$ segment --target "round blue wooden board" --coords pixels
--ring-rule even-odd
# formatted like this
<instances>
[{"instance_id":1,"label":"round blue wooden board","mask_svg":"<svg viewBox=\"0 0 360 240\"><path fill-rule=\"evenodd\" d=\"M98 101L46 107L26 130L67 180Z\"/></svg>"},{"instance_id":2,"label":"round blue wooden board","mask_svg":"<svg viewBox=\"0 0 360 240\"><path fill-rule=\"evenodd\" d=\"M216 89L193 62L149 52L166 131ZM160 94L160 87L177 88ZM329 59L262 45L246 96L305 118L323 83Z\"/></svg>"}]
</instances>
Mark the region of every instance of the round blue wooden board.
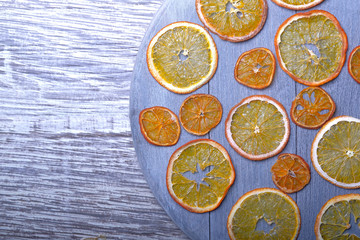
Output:
<instances>
[{"instance_id":1,"label":"round blue wooden board","mask_svg":"<svg viewBox=\"0 0 360 240\"><path fill-rule=\"evenodd\" d=\"M275 188L271 178L270 168L276 162L276 157L260 162L253 162L241 157L230 146L225 137L224 121L230 109L245 97L256 94L266 94L280 101L289 112L293 100L298 93L306 87L295 82L277 66L275 77L271 86L264 90L256 90L248 88L236 82L233 75L233 70L236 62L241 53L257 47L266 47L274 53L274 36L280 24L297 11L282 8L268 0L269 7L267 20L262 31L252 39L242 43L231 43L222 40L215 35L213 37L217 45L219 54L219 63L217 71L212 80L194 93L208 93L217 97L222 104L224 112L222 122L205 137L217 141L229 151L236 173L235 183L230 189L222 204L215 210L209 213L199 214L189 212L177 204L170 196L166 187L166 170L170 156L176 149L191 140L199 138L182 130L179 142L173 147L160 147L149 144L142 136L139 128L138 119L139 113L145 108L156 106L164 106L178 114L182 101L190 95L181 95L170 92L158 84L148 71L146 60L146 49L153 36L166 25L178 21L188 21L200 24L195 8L195 0L168 0L160 9L149 28L140 47L134 71L134 77L131 89L130 109L131 127L138 160L151 189L161 205L177 225L192 239L228 239L226 224L228 214L234 203L245 193L256 188L269 187ZM335 186L322 179L312 167L310 156L311 144L318 130L310 130L302 129L291 122L291 134L289 142L283 152L297 154L303 157L309 164L312 172L310 184L298 193L289 195L297 202L300 209L302 221L299 239L316 239L313 230L316 216L323 204L329 199L337 195L352 193L360 193L360 190L346 190ZM348 115L360 118L359 97L360 85L351 78L345 66L339 77L322 87L332 96L337 105L335 116ZM357 1L349 0L326 0L315 8L328 11L337 17L348 36L349 42L349 51L360 44L359 24L360 20L360 8Z\"/></svg>"}]
</instances>

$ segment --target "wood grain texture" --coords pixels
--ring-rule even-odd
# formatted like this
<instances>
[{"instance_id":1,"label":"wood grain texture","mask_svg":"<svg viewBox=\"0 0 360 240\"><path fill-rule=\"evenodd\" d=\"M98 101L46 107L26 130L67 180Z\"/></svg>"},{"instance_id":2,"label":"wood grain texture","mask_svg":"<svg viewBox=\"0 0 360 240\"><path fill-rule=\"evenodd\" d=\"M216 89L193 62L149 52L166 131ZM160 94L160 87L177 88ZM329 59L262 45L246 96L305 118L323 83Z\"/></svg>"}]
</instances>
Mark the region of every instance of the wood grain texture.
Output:
<instances>
[{"instance_id":1,"label":"wood grain texture","mask_svg":"<svg viewBox=\"0 0 360 240\"><path fill-rule=\"evenodd\" d=\"M230 146L224 137L224 122L231 107L247 96L255 94L267 94L280 101L289 113L292 100L306 86L296 83L278 67L273 84L265 90L253 90L239 84L234 80L233 71L237 58L244 52L257 47L266 47L275 52L273 43L276 31L282 22L297 12L282 8L269 1L269 14L263 30L254 38L248 41L240 43L232 43L220 40L217 36L213 35L219 51L219 64L218 69L212 80L194 93L209 93L215 95L223 105L224 111L224 116L221 123L206 136L220 143L228 150L233 161L236 172L236 179L227 196L219 208L212 212L204 214L194 214L183 209L170 198L165 185L165 175L167 163L173 151L190 140L197 138L183 131L177 145L167 148L156 147L147 143L140 134L137 121L139 112L144 108L158 105L167 107L178 113L182 101L189 95L180 95L169 92L158 84L149 73L147 69L145 56L146 48L151 38L162 28L168 24L180 20L200 23L195 11L192 0L168 0L154 19L141 45L135 70L130 109L134 141L141 166L152 190L162 206L185 233L193 239L228 239L226 228L226 218L232 206L241 195L253 189L263 187L276 187L272 182L270 168L276 162L276 157L260 162L253 162L240 157ZM299 239L315 239L313 229L315 218L321 207L327 200L336 195L347 193L360 193L360 190L347 190L339 188L325 181L316 173L311 164L310 153L311 144L317 131L302 129L291 122L291 133L290 140L283 152L299 154L311 165L312 177L310 184L303 190L290 196L298 203L301 212L302 224ZM334 98L338 107L335 116L348 115L360 118L360 111L357 101L360 89L360 85L354 82L344 67L340 77L322 87ZM360 9L354 1L327 0L315 8L326 10L334 14L339 20L349 37L349 48L351 49L360 44L360 39L355 22L360 20Z\"/></svg>"},{"instance_id":2,"label":"wood grain texture","mask_svg":"<svg viewBox=\"0 0 360 240\"><path fill-rule=\"evenodd\" d=\"M147 27L163 0L101 0L97 1L83 0L10 0L0 2L0 154L1 158L0 175L0 239L79 239L103 234L108 239L187 239L160 207L150 191L138 165L133 146L128 115L130 86L132 71L139 45Z\"/></svg>"}]
</instances>

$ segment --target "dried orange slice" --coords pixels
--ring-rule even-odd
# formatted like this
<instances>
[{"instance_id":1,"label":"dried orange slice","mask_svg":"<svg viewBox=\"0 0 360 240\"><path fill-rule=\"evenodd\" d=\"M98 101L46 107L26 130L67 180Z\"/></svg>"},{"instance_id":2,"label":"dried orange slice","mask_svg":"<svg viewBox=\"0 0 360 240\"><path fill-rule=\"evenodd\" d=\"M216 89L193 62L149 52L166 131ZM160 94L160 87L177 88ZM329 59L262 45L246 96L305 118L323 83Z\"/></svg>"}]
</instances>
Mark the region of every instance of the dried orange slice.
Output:
<instances>
[{"instance_id":1,"label":"dried orange slice","mask_svg":"<svg viewBox=\"0 0 360 240\"><path fill-rule=\"evenodd\" d=\"M275 71L276 66L275 62L275 58L271 51L265 48L256 48L242 54L237 61L234 72L235 78L238 82L246 86L257 89L263 89L269 86L273 79Z\"/></svg>"},{"instance_id":2,"label":"dried orange slice","mask_svg":"<svg viewBox=\"0 0 360 240\"><path fill-rule=\"evenodd\" d=\"M297 192L304 188L308 184L310 180L310 168L308 164L299 156L294 154L280 154L277 160L271 169L273 182L279 189L286 193L292 193Z\"/></svg>"},{"instance_id":3,"label":"dried orange slice","mask_svg":"<svg viewBox=\"0 0 360 240\"><path fill-rule=\"evenodd\" d=\"M268 8L266 0L196 0L196 10L201 21L209 30L218 35L221 39L233 42L238 42L247 40L259 33L265 23L267 16L267 10Z\"/></svg>"},{"instance_id":4,"label":"dried orange slice","mask_svg":"<svg viewBox=\"0 0 360 240\"><path fill-rule=\"evenodd\" d=\"M323 178L331 183L343 188L353 189L360 188L360 119L347 116L339 116L341 117L334 118L327 122L320 130L317 134L312 144L311 155L312 161L315 169Z\"/></svg>"},{"instance_id":5,"label":"dried orange slice","mask_svg":"<svg viewBox=\"0 0 360 240\"><path fill-rule=\"evenodd\" d=\"M272 0L273 2L282 7L294 10L303 10L311 8L319 4L325 0Z\"/></svg>"},{"instance_id":6,"label":"dried orange slice","mask_svg":"<svg viewBox=\"0 0 360 240\"><path fill-rule=\"evenodd\" d=\"M177 22L169 25L164 28L155 35L148 46L147 55L147 62L149 70L153 77L165 88L175 93L184 94L192 92L208 82L213 76L217 67L218 57L216 45L211 36L204 28L196 24L187 22Z\"/></svg>"},{"instance_id":7,"label":"dried orange slice","mask_svg":"<svg viewBox=\"0 0 360 240\"><path fill-rule=\"evenodd\" d=\"M187 132L197 135L206 135L209 131L220 123L222 115L222 108L221 104L216 97L206 94L197 94L191 96L184 100L183 104L180 108L180 112L179 117L181 123Z\"/></svg>"},{"instance_id":8,"label":"dried orange slice","mask_svg":"<svg viewBox=\"0 0 360 240\"><path fill-rule=\"evenodd\" d=\"M180 125L177 116L170 110L164 107L157 106L142 110L139 116L139 122L141 131L145 139L150 143L155 145L164 146L169 146L174 145L177 143L180 136Z\"/></svg>"},{"instance_id":9,"label":"dried orange slice","mask_svg":"<svg viewBox=\"0 0 360 240\"><path fill-rule=\"evenodd\" d=\"M266 188L262 188L260 189L256 189L245 194L235 203L228 216L227 227L230 239L235 240L251 240L276 239L293 240L297 238L300 229L301 221L300 212L296 202L284 193L276 189ZM257 230L258 223L261 221L265 221L268 225L276 225L267 233L262 230Z\"/></svg>"},{"instance_id":10,"label":"dried orange slice","mask_svg":"<svg viewBox=\"0 0 360 240\"><path fill-rule=\"evenodd\" d=\"M254 95L244 99L238 104L232 108L225 123L225 131L226 137L232 147L242 156L251 160L263 160L274 156L283 150L288 141L290 133L290 126L288 117L285 109L279 102L269 96L261 95Z\"/></svg>"},{"instance_id":11,"label":"dried orange slice","mask_svg":"<svg viewBox=\"0 0 360 240\"><path fill-rule=\"evenodd\" d=\"M290 113L292 119L295 124L304 128L312 129L316 129L322 126L327 121L332 117L335 111L336 107L335 103L327 92L321 88L317 87L310 87L301 91L297 96L293 102Z\"/></svg>"},{"instance_id":12,"label":"dried orange slice","mask_svg":"<svg viewBox=\"0 0 360 240\"><path fill-rule=\"evenodd\" d=\"M350 240L354 240L359 239L359 236L350 233L345 231L353 227L351 224L355 225L354 227L358 229L359 227L357 223L360 217L360 194L348 194L334 197L324 204L317 216L315 225L314 229L317 240L339 239ZM352 219L355 221L352 224Z\"/></svg>"},{"instance_id":13,"label":"dried orange slice","mask_svg":"<svg viewBox=\"0 0 360 240\"><path fill-rule=\"evenodd\" d=\"M319 86L332 80L339 75L346 59L346 53L348 46L347 36L336 18L328 12L320 10L314 10L304 13L299 13L292 16L285 21L279 28L275 37L275 47L278 61L282 69L297 82L310 86Z\"/></svg>"},{"instance_id":14,"label":"dried orange slice","mask_svg":"<svg viewBox=\"0 0 360 240\"><path fill-rule=\"evenodd\" d=\"M350 56L348 64L348 70L350 74L353 78L355 80L359 83L360 83L360 46L359 46L355 48L350 55Z\"/></svg>"},{"instance_id":15,"label":"dried orange slice","mask_svg":"<svg viewBox=\"0 0 360 240\"><path fill-rule=\"evenodd\" d=\"M218 143L208 139L198 139L190 142L177 149L170 158L166 178L168 191L173 199L184 208L192 212L200 213L212 211L218 207L225 197L230 187L233 183L235 178L235 172L229 155L225 148ZM204 177L197 182L195 173L206 173Z\"/></svg>"}]
</instances>

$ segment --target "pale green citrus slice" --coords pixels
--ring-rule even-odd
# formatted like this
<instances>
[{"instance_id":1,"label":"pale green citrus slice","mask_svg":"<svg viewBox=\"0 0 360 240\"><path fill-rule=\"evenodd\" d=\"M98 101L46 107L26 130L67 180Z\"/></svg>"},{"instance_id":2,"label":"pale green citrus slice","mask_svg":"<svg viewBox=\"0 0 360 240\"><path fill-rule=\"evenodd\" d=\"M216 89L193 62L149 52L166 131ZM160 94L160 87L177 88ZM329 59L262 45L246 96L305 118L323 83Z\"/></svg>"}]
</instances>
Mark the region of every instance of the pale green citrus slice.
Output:
<instances>
[{"instance_id":1,"label":"pale green citrus slice","mask_svg":"<svg viewBox=\"0 0 360 240\"><path fill-rule=\"evenodd\" d=\"M296 239L299 233L301 221L299 208L295 202L286 194L276 189L266 188L259 189L256 189L247 193L240 198L232 208L228 217L227 228L231 240L261 240L265 239L288 240ZM256 230L257 225L260 220L265 220L270 225L274 224L273 228L267 233L262 230Z\"/></svg>"},{"instance_id":2,"label":"pale green citrus slice","mask_svg":"<svg viewBox=\"0 0 360 240\"><path fill-rule=\"evenodd\" d=\"M332 80L339 75L346 59L346 53L348 45L347 37L339 22L333 15L328 12L320 10L315 10L304 13L298 13L287 19L279 28L275 37L275 47L278 60L281 67L285 72L297 82L310 86L319 86Z\"/></svg>"},{"instance_id":3,"label":"pale green citrus slice","mask_svg":"<svg viewBox=\"0 0 360 240\"><path fill-rule=\"evenodd\" d=\"M355 48L350 55L348 65L348 70L350 74L353 78L355 80L359 83L360 83L360 46L359 46Z\"/></svg>"},{"instance_id":4,"label":"pale green citrus slice","mask_svg":"<svg viewBox=\"0 0 360 240\"><path fill-rule=\"evenodd\" d=\"M283 7L294 10L303 10L311 8L319 4L325 0L272 0L273 2L282 7Z\"/></svg>"},{"instance_id":5,"label":"pale green citrus slice","mask_svg":"<svg viewBox=\"0 0 360 240\"><path fill-rule=\"evenodd\" d=\"M180 130L181 132L179 121L176 115L170 110L164 107L157 106L142 110L139 116L139 120L140 128L141 132L146 140L150 143L155 145L164 146L171 146L176 144L180 136Z\"/></svg>"},{"instance_id":6,"label":"pale green citrus slice","mask_svg":"<svg viewBox=\"0 0 360 240\"><path fill-rule=\"evenodd\" d=\"M316 136L312 144L311 155L314 167L319 174L326 180L340 187L352 189L360 187L360 120L349 116L341 116L332 119L323 126Z\"/></svg>"},{"instance_id":7,"label":"pale green citrus slice","mask_svg":"<svg viewBox=\"0 0 360 240\"><path fill-rule=\"evenodd\" d=\"M189 142L175 151L171 157L168 165L166 178L168 191L173 199L181 206L189 211L199 213L208 212L217 208L225 197L230 187L233 183L235 178L235 172L230 157L225 148L218 143L208 139L200 139ZM195 181L194 173L209 170L204 178L199 182Z\"/></svg>"},{"instance_id":8,"label":"pale green citrus slice","mask_svg":"<svg viewBox=\"0 0 360 240\"><path fill-rule=\"evenodd\" d=\"M213 76L217 67L218 57L216 45L211 36L204 28L196 24L187 22L176 22L165 27L155 35L148 46L147 55L147 62L149 70L153 77L165 88L175 93L184 94L192 92L208 82Z\"/></svg>"},{"instance_id":9,"label":"pale green citrus slice","mask_svg":"<svg viewBox=\"0 0 360 240\"><path fill-rule=\"evenodd\" d=\"M199 17L202 22L209 30L218 35L221 39L233 42L238 42L247 40L259 33L265 23L267 16L267 0L196 0L196 9Z\"/></svg>"},{"instance_id":10,"label":"pale green citrus slice","mask_svg":"<svg viewBox=\"0 0 360 240\"><path fill-rule=\"evenodd\" d=\"M336 196L328 201L321 209L317 216L315 225L314 229L317 240L333 240L337 239L342 240L356 240L360 239L360 236L356 236L355 234L350 234L345 231L351 228L351 219L354 218L356 224L360 217L360 194L348 194L346 195ZM358 225L354 227L360 228L360 226Z\"/></svg>"},{"instance_id":11,"label":"pale green citrus slice","mask_svg":"<svg viewBox=\"0 0 360 240\"><path fill-rule=\"evenodd\" d=\"M290 133L290 126L288 117L285 109L279 102L269 96L261 95L255 95L244 99L231 110L225 123L225 129L226 137L232 147L242 156L251 160L261 160L269 158L281 152L286 145L288 141Z\"/></svg>"}]
</instances>

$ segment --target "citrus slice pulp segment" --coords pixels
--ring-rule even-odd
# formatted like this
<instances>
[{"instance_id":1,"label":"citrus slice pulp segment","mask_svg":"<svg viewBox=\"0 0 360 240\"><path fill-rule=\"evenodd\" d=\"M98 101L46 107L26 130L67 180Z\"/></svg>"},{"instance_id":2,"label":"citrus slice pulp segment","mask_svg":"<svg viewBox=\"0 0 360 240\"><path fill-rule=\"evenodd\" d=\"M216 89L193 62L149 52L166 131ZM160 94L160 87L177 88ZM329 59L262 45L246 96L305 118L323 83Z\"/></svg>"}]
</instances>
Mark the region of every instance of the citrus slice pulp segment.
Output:
<instances>
[{"instance_id":1,"label":"citrus slice pulp segment","mask_svg":"<svg viewBox=\"0 0 360 240\"><path fill-rule=\"evenodd\" d=\"M306 13L298 13L287 19L279 28L275 37L275 47L278 60L281 67L285 72L297 82L310 86L319 86L336 78L339 74L345 62L348 43L346 34L335 17L331 14L325 11L319 10L314 10Z\"/></svg>"},{"instance_id":2,"label":"citrus slice pulp segment","mask_svg":"<svg viewBox=\"0 0 360 240\"><path fill-rule=\"evenodd\" d=\"M346 229L347 230L351 228L351 218L354 218L356 224L360 217L360 194L349 194L337 196L329 200L321 209L317 216L315 225L314 229L317 240L339 239L350 240L354 239L359 239L360 237L353 234L346 233Z\"/></svg>"},{"instance_id":3,"label":"citrus slice pulp segment","mask_svg":"<svg viewBox=\"0 0 360 240\"><path fill-rule=\"evenodd\" d=\"M263 48L256 48L242 54L237 61L234 74L236 80L240 83L252 88L258 89L262 89L268 87L271 83L273 79L275 71L276 66L275 62L275 58L271 51L267 49Z\"/></svg>"},{"instance_id":4,"label":"citrus slice pulp segment","mask_svg":"<svg viewBox=\"0 0 360 240\"><path fill-rule=\"evenodd\" d=\"M286 193L293 193L299 191L305 187L310 181L310 168L306 162L299 156L294 154L280 154L276 162L271 169L273 182L279 189Z\"/></svg>"},{"instance_id":5,"label":"citrus slice pulp segment","mask_svg":"<svg viewBox=\"0 0 360 240\"><path fill-rule=\"evenodd\" d=\"M218 35L221 39L233 42L238 42L247 40L259 33L265 23L267 16L267 4L266 0L196 0L196 10L201 21L209 30Z\"/></svg>"},{"instance_id":6,"label":"citrus slice pulp segment","mask_svg":"<svg viewBox=\"0 0 360 240\"><path fill-rule=\"evenodd\" d=\"M149 108L142 110L139 116L139 122L141 131L145 139L150 143L155 144L153 145L168 146L175 145L180 137L180 125L177 116L170 110L166 108L157 106L155 107Z\"/></svg>"},{"instance_id":7,"label":"citrus slice pulp segment","mask_svg":"<svg viewBox=\"0 0 360 240\"><path fill-rule=\"evenodd\" d=\"M359 83L360 83L360 46L359 46L355 48L350 55L350 56L348 64L348 70L350 74L353 78L355 80Z\"/></svg>"},{"instance_id":8,"label":"citrus slice pulp segment","mask_svg":"<svg viewBox=\"0 0 360 240\"><path fill-rule=\"evenodd\" d=\"M299 209L295 202L287 195L278 190L269 188L264 188L260 189L256 189L245 194L238 200L232 208L228 217L227 228L231 240L240 239L244 240L247 239L251 240L256 239L296 239L299 232L301 222ZM269 225L274 224L273 228L267 233L261 230L256 229L259 220L265 220Z\"/></svg>"},{"instance_id":9,"label":"citrus slice pulp segment","mask_svg":"<svg viewBox=\"0 0 360 240\"><path fill-rule=\"evenodd\" d=\"M225 124L225 131L226 137L232 147L242 156L251 160L262 160L273 156L281 152L286 145L288 141L290 133L290 126L288 117L286 111L282 105L273 98L263 95L255 95L244 99L237 105L233 107L229 114Z\"/></svg>"},{"instance_id":10,"label":"citrus slice pulp segment","mask_svg":"<svg viewBox=\"0 0 360 240\"><path fill-rule=\"evenodd\" d=\"M200 139L189 142L175 151L171 157L168 165L166 178L168 191L173 199L184 208L192 212L200 213L212 211L218 207L225 197L229 188L233 184L235 177L235 172L230 157L225 149L218 143L214 141L206 139ZM208 167L212 168L201 181L201 184L183 175L188 172L193 174L197 173L198 169L205 171Z\"/></svg>"},{"instance_id":11,"label":"citrus slice pulp segment","mask_svg":"<svg viewBox=\"0 0 360 240\"><path fill-rule=\"evenodd\" d=\"M208 133L211 129L215 127L220 123L222 116L222 108L221 104L216 97L206 94L197 94L191 96L184 100L183 104L180 108L180 112L179 116L181 124L182 124L186 131L196 135L204 135Z\"/></svg>"},{"instance_id":12,"label":"citrus slice pulp segment","mask_svg":"<svg viewBox=\"0 0 360 240\"><path fill-rule=\"evenodd\" d=\"M272 0L273 2L282 7L283 7L294 10L303 10L311 8L319 4L325 0Z\"/></svg>"},{"instance_id":13,"label":"citrus slice pulp segment","mask_svg":"<svg viewBox=\"0 0 360 240\"><path fill-rule=\"evenodd\" d=\"M216 45L211 36L204 28L196 24L187 22L176 22L167 26L157 33L151 41L148 47L147 54L147 62L149 70L153 77L164 87L173 92L183 94L192 92L199 88L210 80L213 76L216 70L217 66L218 57Z\"/></svg>"},{"instance_id":14,"label":"citrus slice pulp segment","mask_svg":"<svg viewBox=\"0 0 360 240\"><path fill-rule=\"evenodd\" d=\"M292 119L295 124L302 127L311 129L315 129L320 127L333 116L336 108L336 104L335 103L327 92L321 88L317 87L310 87L301 91L297 96L293 102L290 113Z\"/></svg>"},{"instance_id":15,"label":"citrus slice pulp segment","mask_svg":"<svg viewBox=\"0 0 360 240\"><path fill-rule=\"evenodd\" d=\"M319 174L326 180L340 187L349 189L360 188L360 120L349 116L342 116L332 119L323 126L316 136L312 144L311 156L314 167Z\"/></svg>"}]
</instances>

